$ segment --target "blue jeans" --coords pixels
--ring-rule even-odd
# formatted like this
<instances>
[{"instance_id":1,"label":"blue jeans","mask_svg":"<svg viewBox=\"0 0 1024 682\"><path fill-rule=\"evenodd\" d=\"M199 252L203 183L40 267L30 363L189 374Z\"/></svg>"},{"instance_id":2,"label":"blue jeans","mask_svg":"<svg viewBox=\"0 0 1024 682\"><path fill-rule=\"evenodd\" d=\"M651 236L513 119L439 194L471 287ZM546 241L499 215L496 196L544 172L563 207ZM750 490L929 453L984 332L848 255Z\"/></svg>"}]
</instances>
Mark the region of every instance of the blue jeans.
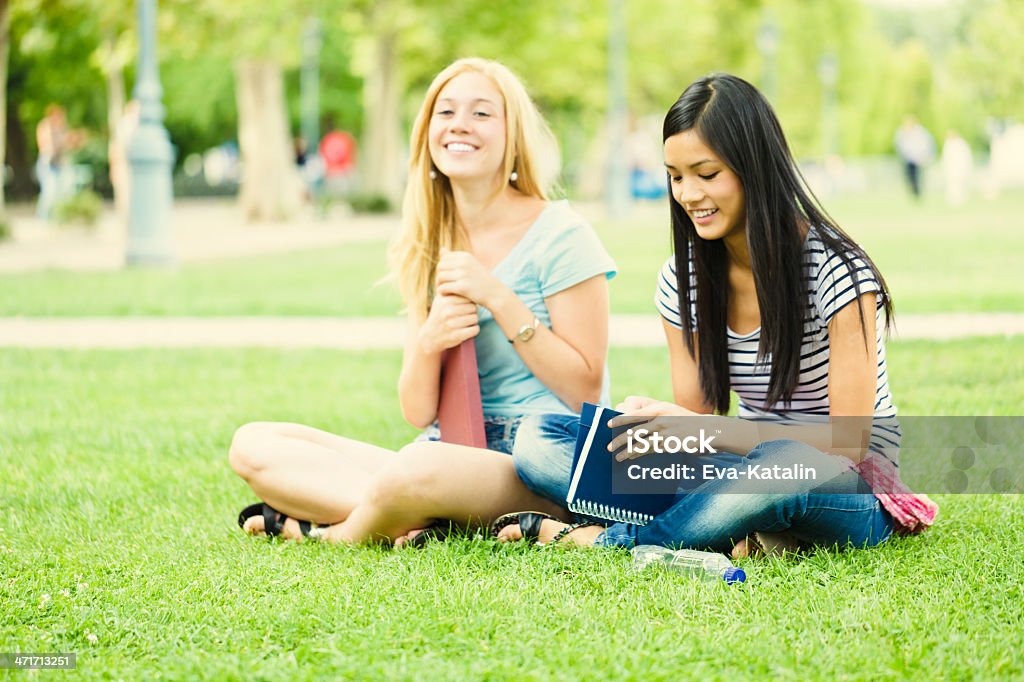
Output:
<instances>
[{"instance_id":1,"label":"blue jeans","mask_svg":"<svg viewBox=\"0 0 1024 682\"><path fill-rule=\"evenodd\" d=\"M860 477L845 467L839 458L819 452L797 441L782 440L761 443L745 457L727 453L700 457L720 469L749 464L786 466L795 461L806 463L815 457L819 471L831 472L827 480L791 481L787 490L773 493L735 493L747 482L723 479L705 481L690 490L680 490L673 505L646 526L619 523L607 527L594 544L627 547L645 544L729 551L735 543L755 532L789 532L800 544L849 547L873 546L884 542L892 533L893 521ZM534 493L565 506L576 438L579 426L577 418L561 415L527 416L521 423L512 452L517 474Z\"/></svg>"},{"instance_id":2,"label":"blue jeans","mask_svg":"<svg viewBox=\"0 0 1024 682\"><path fill-rule=\"evenodd\" d=\"M484 422L485 435L488 449L508 454L512 454L513 446L522 417L513 417L497 415L484 415ZM436 422L424 430L414 441L441 441L440 430ZM573 453L570 450L570 461Z\"/></svg>"}]
</instances>

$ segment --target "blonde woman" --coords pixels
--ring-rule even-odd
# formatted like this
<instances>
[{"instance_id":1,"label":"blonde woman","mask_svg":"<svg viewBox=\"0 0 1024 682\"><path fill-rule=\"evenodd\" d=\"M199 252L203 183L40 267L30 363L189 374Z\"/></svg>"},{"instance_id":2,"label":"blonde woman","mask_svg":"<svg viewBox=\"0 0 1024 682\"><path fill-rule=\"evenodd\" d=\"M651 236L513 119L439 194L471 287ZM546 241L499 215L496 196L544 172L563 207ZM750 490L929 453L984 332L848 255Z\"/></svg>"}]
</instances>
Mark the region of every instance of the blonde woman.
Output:
<instances>
[{"instance_id":1,"label":"blonde woman","mask_svg":"<svg viewBox=\"0 0 1024 682\"><path fill-rule=\"evenodd\" d=\"M343 542L402 540L440 518L462 525L485 523L512 509L535 508L557 514L558 507L530 493L518 479L509 455L521 417L544 413L573 421L583 401L608 403L607 345L608 311L607 281L616 269L588 223L563 201L548 200L558 170L557 143L520 81L502 64L480 59L461 59L443 70L430 85L412 131L408 182L403 208L403 231L392 247L391 262L408 314L408 331L397 389L404 418L425 434L398 452L298 424L260 422L245 425L236 432L228 455L232 466L265 504L246 508L239 520L247 532L296 538L305 535ZM475 338L488 443L486 450L435 442L441 353L469 338Z\"/></svg>"}]
</instances>

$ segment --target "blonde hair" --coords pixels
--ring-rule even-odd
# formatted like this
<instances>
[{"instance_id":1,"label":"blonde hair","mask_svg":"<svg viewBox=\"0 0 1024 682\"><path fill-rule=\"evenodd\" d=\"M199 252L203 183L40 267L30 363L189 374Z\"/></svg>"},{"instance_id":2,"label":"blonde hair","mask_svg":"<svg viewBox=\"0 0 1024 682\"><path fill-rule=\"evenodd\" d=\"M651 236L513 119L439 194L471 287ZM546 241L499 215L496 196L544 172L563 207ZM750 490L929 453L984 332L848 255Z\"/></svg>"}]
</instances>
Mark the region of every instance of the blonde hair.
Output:
<instances>
[{"instance_id":1,"label":"blonde hair","mask_svg":"<svg viewBox=\"0 0 1024 682\"><path fill-rule=\"evenodd\" d=\"M503 191L513 170L518 174L514 187L523 194L546 200L555 183L559 170L559 158L557 141L521 82L507 67L495 61L467 57L454 62L438 74L428 88L412 129L407 183L402 210L402 229L390 248L391 277L395 279L407 310L419 320L426 316L433 294L433 281L441 248L464 250L468 248L468 237L457 226L454 199L449 179L439 173L434 180L429 176L433 167L428 144L429 127L437 97L444 86L455 77L465 73L480 73L488 78L503 97L506 131L503 177L507 179L498 191Z\"/></svg>"}]
</instances>

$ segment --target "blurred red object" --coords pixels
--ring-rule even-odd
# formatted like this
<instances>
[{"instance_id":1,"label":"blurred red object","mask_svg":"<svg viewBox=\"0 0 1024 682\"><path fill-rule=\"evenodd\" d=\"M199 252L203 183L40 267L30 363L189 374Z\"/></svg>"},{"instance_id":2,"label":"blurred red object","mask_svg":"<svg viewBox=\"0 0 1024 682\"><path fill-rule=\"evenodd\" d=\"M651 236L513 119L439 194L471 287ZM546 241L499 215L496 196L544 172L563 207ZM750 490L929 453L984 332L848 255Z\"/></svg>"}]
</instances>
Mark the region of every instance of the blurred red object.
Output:
<instances>
[{"instance_id":1,"label":"blurred red object","mask_svg":"<svg viewBox=\"0 0 1024 682\"><path fill-rule=\"evenodd\" d=\"M327 176L345 174L354 167L356 158L356 141L348 132L334 130L328 133L322 138L319 147L320 154L324 161Z\"/></svg>"}]
</instances>

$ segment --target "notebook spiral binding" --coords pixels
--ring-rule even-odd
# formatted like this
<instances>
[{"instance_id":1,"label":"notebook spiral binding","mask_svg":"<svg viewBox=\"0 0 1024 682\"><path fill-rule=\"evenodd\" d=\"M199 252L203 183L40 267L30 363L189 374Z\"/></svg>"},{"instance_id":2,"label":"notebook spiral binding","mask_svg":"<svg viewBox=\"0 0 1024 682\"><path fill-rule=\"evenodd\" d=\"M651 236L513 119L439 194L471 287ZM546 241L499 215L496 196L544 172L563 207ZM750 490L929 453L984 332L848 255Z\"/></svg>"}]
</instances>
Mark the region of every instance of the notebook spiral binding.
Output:
<instances>
[{"instance_id":1,"label":"notebook spiral binding","mask_svg":"<svg viewBox=\"0 0 1024 682\"><path fill-rule=\"evenodd\" d=\"M648 514L636 512L604 504L595 503L588 500L577 500L569 504L569 509L573 512L589 516L602 518L618 522L645 525L652 521L654 517Z\"/></svg>"}]
</instances>

